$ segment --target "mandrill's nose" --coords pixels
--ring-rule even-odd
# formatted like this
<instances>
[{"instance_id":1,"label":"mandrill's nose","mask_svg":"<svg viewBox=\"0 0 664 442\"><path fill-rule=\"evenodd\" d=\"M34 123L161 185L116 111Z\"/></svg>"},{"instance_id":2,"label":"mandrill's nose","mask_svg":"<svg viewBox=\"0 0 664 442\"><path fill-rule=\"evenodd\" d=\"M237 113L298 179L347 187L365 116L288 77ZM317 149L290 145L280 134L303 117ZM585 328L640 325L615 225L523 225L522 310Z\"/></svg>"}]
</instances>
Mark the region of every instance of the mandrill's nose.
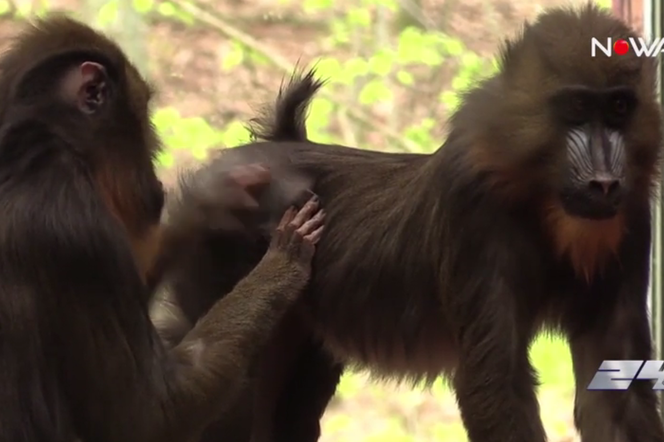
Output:
<instances>
[{"instance_id":1,"label":"mandrill's nose","mask_svg":"<svg viewBox=\"0 0 664 442\"><path fill-rule=\"evenodd\" d=\"M588 182L588 187L590 191L594 194L608 198L613 199L619 197L621 192L621 188L619 180L615 178L611 177L595 177Z\"/></svg>"}]
</instances>

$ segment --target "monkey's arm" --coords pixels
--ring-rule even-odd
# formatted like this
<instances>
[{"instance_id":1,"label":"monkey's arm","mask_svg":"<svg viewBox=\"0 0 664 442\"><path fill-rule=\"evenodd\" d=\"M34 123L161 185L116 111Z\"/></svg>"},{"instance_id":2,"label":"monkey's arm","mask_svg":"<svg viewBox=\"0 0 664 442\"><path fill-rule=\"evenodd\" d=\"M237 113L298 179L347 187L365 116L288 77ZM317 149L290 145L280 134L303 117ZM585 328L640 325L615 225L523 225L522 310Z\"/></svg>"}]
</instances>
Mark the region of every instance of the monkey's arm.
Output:
<instances>
[{"instance_id":1,"label":"monkey's arm","mask_svg":"<svg viewBox=\"0 0 664 442\"><path fill-rule=\"evenodd\" d=\"M321 212L312 217L317 208L317 204L309 201L294 219L289 220L287 214L274 237L270 248L256 268L208 312L171 352L178 371L171 385L166 401L171 408L161 425L157 425L149 440L154 442L181 441L201 432L231 402L242 387L242 383L249 367L290 305L295 301L308 282L313 245L319 238L323 219Z\"/></svg>"},{"instance_id":2,"label":"monkey's arm","mask_svg":"<svg viewBox=\"0 0 664 442\"><path fill-rule=\"evenodd\" d=\"M155 295L150 310L150 318L161 340L167 349L169 349L180 343L186 334L193 328L193 324L184 315L180 307L175 300L172 293L165 289Z\"/></svg>"},{"instance_id":3,"label":"monkey's arm","mask_svg":"<svg viewBox=\"0 0 664 442\"><path fill-rule=\"evenodd\" d=\"M255 217L255 211L258 207L258 198L270 181L272 175L265 167L255 164L249 164L228 169L224 169L215 174L187 173L180 176L178 190L168 196L165 219L162 224L162 231L159 252L153 265L146 278L150 293L154 293L165 276L181 262L197 252L207 235L216 232L223 232L227 234L237 234L247 230L247 223Z\"/></svg>"},{"instance_id":4,"label":"monkey's arm","mask_svg":"<svg viewBox=\"0 0 664 442\"><path fill-rule=\"evenodd\" d=\"M474 198L459 198L450 202L462 211L455 216L453 227L459 230L466 228L471 232L477 232L463 244L470 250L482 250L481 254L461 253L455 255L457 274L449 283L454 297L464 301L445 303L449 317L454 317L455 324L464 324L458 333L458 365L453 382L462 418L470 441L495 442L543 442L547 439L539 415L535 386L534 371L528 357L529 335L519 327L523 322L519 301L520 288L526 285L534 294L541 291L536 275L539 271L537 254L528 246L530 239L511 220L510 215L501 209L495 200L485 199L479 205ZM482 213L491 213L492 217L483 216Z\"/></svg>"},{"instance_id":5,"label":"monkey's arm","mask_svg":"<svg viewBox=\"0 0 664 442\"><path fill-rule=\"evenodd\" d=\"M242 163L231 153L225 153L222 161L213 161L202 169L181 176L178 191L169 195L165 216L162 225L162 239L159 256L147 282L151 292L167 291L171 302L155 299L152 311L160 334L182 339L187 323L193 324L210 309L214 302L229 293L238 281L248 274L261 259L268 245L268 235L279 222L281 215L290 206L301 207L312 195L306 186L313 183L302 178L288 176L285 169L271 164L269 169L252 163ZM179 317L173 317L174 306Z\"/></svg>"}]
</instances>

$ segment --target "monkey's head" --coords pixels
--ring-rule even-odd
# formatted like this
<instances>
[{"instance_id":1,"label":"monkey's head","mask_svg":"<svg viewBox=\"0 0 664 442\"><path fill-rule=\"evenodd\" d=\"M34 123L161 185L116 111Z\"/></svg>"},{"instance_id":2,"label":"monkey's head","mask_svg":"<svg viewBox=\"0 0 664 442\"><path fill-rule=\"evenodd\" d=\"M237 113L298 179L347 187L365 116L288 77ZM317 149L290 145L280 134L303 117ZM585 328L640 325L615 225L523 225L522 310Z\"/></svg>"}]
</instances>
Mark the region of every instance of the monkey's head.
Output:
<instances>
[{"instance_id":1,"label":"monkey's head","mask_svg":"<svg viewBox=\"0 0 664 442\"><path fill-rule=\"evenodd\" d=\"M30 127L30 132L43 132L42 140L57 140L57 147L47 154L65 158L93 181L104 204L125 229L140 263L151 260L147 255L153 254L154 236L164 203L164 192L152 163L161 146L149 119L149 103L152 93L149 86L115 43L83 24L63 16L55 16L28 26L14 40L0 61L0 121L5 132L19 132L21 127Z\"/></svg>"},{"instance_id":2,"label":"monkey's head","mask_svg":"<svg viewBox=\"0 0 664 442\"><path fill-rule=\"evenodd\" d=\"M626 201L648 198L656 177L662 138L659 107L655 96L656 63L654 58L636 55L631 49L627 54L607 56L599 50L593 58L590 43L594 37L600 42L635 39L637 35L622 22L595 6L589 5L579 10L554 9L541 15L535 23L526 25L520 37L507 43L502 53L502 68L499 74L485 83L485 87L470 93L467 101L473 105L466 112L479 110L480 126L484 128L477 142L476 160L512 198L531 197L561 209L568 217L590 220L606 220L618 216Z\"/></svg>"}]
</instances>

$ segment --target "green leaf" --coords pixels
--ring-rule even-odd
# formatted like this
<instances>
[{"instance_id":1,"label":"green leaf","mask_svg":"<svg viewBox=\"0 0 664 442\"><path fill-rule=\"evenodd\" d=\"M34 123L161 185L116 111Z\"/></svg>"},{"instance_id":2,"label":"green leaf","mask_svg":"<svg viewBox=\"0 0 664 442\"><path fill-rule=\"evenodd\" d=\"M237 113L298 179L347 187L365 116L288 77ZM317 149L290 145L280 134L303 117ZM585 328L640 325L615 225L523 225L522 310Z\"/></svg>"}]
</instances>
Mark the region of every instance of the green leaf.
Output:
<instances>
[{"instance_id":1,"label":"green leaf","mask_svg":"<svg viewBox=\"0 0 664 442\"><path fill-rule=\"evenodd\" d=\"M360 103L366 105L384 101L389 101L393 99L393 91L386 85L384 81L378 80L373 80L365 85L360 92L358 99Z\"/></svg>"},{"instance_id":2,"label":"green leaf","mask_svg":"<svg viewBox=\"0 0 664 442\"><path fill-rule=\"evenodd\" d=\"M372 21L371 13L368 8L353 8L346 14L347 20L349 24L357 26L365 27L369 27Z\"/></svg>"},{"instance_id":3,"label":"green leaf","mask_svg":"<svg viewBox=\"0 0 664 442\"><path fill-rule=\"evenodd\" d=\"M407 27L400 33L397 45L397 60L402 64L412 63L417 58L413 56L413 53L418 51L418 47L421 45L422 39L421 33L418 28L411 27Z\"/></svg>"},{"instance_id":4,"label":"green leaf","mask_svg":"<svg viewBox=\"0 0 664 442\"><path fill-rule=\"evenodd\" d=\"M388 9L393 12L396 12L399 8L399 4L397 1L393 0L367 0L368 5L376 5Z\"/></svg>"},{"instance_id":5,"label":"green leaf","mask_svg":"<svg viewBox=\"0 0 664 442\"><path fill-rule=\"evenodd\" d=\"M380 49L374 56L369 59L369 70L375 74L379 76L387 76L392 70L394 62L395 56L394 52L390 49Z\"/></svg>"},{"instance_id":6,"label":"green leaf","mask_svg":"<svg viewBox=\"0 0 664 442\"><path fill-rule=\"evenodd\" d=\"M204 147L200 146L197 146L192 149L192 155L195 158L199 160L204 160L207 158L208 154L208 150Z\"/></svg>"},{"instance_id":7,"label":"green leaf","mask_svg":"<svg viewBox=\"0 0 664 442\"><path fill-rule=\"evenodd\" d=\"M327 9L331 8L333 4L333 0L304 0L303 9L307 12L313 12Z\"/></svg>"},{"instance_id":8,"label":"green leaf","mask_svg":"<svg viewBox=\"0 0 664 442\"><path fill-rule=\"evenodd\" d=\"M331 115L334 110L334 104L328 99L317 97L312 100L310 107L310 111L306 121L308 132L312 132L326 129L330 121Z\"/></svg>"},{"instance_id":9,"label":"green leaf","mask_svg":"<svg viewBox=\"0 0 664 442\"><path fill-rule=\"evenodd\" d=\"M154 5L154 0L133 0L133 5L135 10L143 15L153 9Z\"/></svg>"},{"instance_id":10,"label":"green leaf","mask_svg":"<svg viewBox=\"0 0 664 442\"><path fill-rule=\"evenodd\" d=\"M452 89L456 91L465 91L471 86L472 82L470 77L466 75L458 75L452 79Z\"/></svg>"},{"instance_id":11,"label":"green leaf","mask_svg":"<svg viewBox=\"0 0 664 442\"><path fill-rule=\"evenodd\" d=\"M451 389L448 383L445 379L440 378L434 382L430 389L431 393L435 396L440 397L451 394Z\"/></svg>"},{"instance_id":12,"label":"green leaf","mask_svg":"<svg viewBox=\"0 0 664 442\"><path fill-rule=\"evenodd\" d=\"M418 151L424 153L429 152L436 148L438 143L433 138L431 133L432 129L435 125L435 121L427 117L418 124L408 127L404 132L404 136L405 138L418 146Z\"/></svg>"},{"instance_id":13,"label":"green leaf","mask_svg":"<svg viewBox=\"0 0 664 442\"><path fill-rule=\"evenodd\" d=\"M464 69L478 70L482 68L483 63L483 59L475 53L470 51L466 51L460 58L460 66Z\"/></svg>"},{"instance_id":14,"label":"green leaf","mask_svg":"<svg viewBox=\"0 0 664 442\"><path fill-rule=\"evenodd\" d=\"M158 155L156 159L157 164L162 167L169 168L173 167L174 163L175 165L175 160L174 155L167 151L163 151L158 154Z\"/></svg>"},{"instance_id":15,"label":"green leaf","mask_svg":"<svg viewBox=\"0 0 664 442\"><path fill-rule=\"evenodd\" d=\"M250 140L250 133L244 123L239 121L233 121L225 126L221 135L221 141L224 146L237 146L245 143Z\"/></svg>"},{"instance_id":16,"label":"green leaf","mask_svg":"<svg viewBox=\"0 0 664 442\"><path fill-rule=\"evenodd\" d=\"M493 58L491 62L490 73L493 74L497 73L500 69L501 68L499 59L497 58Z\"/></svg>"},{"instance_id":17,"label":"green leaf","mask_svg":"<svg viewBox=\"0 0 664 442\"><path fill-rule=\"evenodd\" d=\"M441 53L437 51L433 48L429 48L425 47L421 49L419 61L425 65L432 67L440 66L443 62L444 58Z\"/></svg>"},{"instance_id":18,"label":"green leaf","mask_svg":"<svg viewBox=\"0 0 664 442\"><path fill-rule=\"evenodd\" d=\"M192 26L196 21L196 19L189 13L181 9L176 7L175 12L175 16L177 20L187 25Z\"/></svg>"},{"instance_id":19,"label":"green leaf","mask_svg":"<svg viewBox=\"0 0 664 442\"><path fill-rule=\"evenodd\" d=\"M358 78L368 74L369 70L368 62L362 58L352 58L347 60L340 66L339 71L336 77L330 77L334 82L346 85L352 85Z\"/></svg>"},{"instance_id":20,"label":"green leaf","mask_svg":"<svg viewBox=\"0 0 664 442\"><path fill-rule=\"evenodd\" d=\"M324 79L337 80L341 74L343 69L340 62L336 58L330 57L325 57L316 62L315 67L318 78Z\"/></svg>"},{"instance_id":21,"label":"green leaf","mask_svg":"<svg viewBox=\"0 0 664 442\"><path fill-rule=\"evenodd\" d=\"M158 109L152 116L152 121L155 126L158 130L163 130L172 128L181 118L179 113L176 108L172 107Z\"/></svg>"},{"instance_id":22,"label":"green leaf","mask_svg":"<svg viewBox=\"0 0 664 442\"><path fill-rule=\"evenodd\" d=\"M411 73L407 71L402 70L397 72L397 80L401 83L405 85L413 85L415 81L414 77Z\"/></svg>"},{"instance_id":23,"label":"green leaf","mask_svg":"<svg viewBox=\"0 0 664 442\"><path fill-rule=\"evenodd\" d=\"M331 21L330 27L331 35L330 39L333 43L340 44L344 44L350 42L350 34L348 25L345 20L335 19Z\"/></svg>"},{"instance_id":24,"label":"green leaf","mask_svg":"<svg viewBox=\"0 0 664 442\"><path fill-rule=\"evenodd\" d=\"M421 127L425 128L425 129L429 130L434 128L436 124L436 120L435 120L432 118L425 118L420 122Z\"/></svg>"},{"instance_id":25,"label":"green leaf","mask_svg":"<svg viewBox=\"0 0 664 442\"><path fill-rule=\"evenodd\" d=\"M246 50L249 59L253 64L260 65L267 65L271 64L269 59L266 55L259 51L251 50Z\"/></svg>"},{"instance_id":26,"label":"green leaf","mask_svg":"<svg viewBox=\"0 0 664 442\"><path fill-rule=\"evenodd\" d=\"M346 431L351 428L353 424L353 420L351 416L346 414L336 414L338 415L333 415L328 419L325 425L325 435L329 434L340 433Z\"/></svg>"},{"instance_id":27,"label":"green leaf","mask_svg":"<svg viewBox=\"0 0 664 442\"><path fill-rule=\"evenodd\" d=\"M367 75L369 72L369 65L366 59L360 58L353 58L346 61L344 68L347 74L352 76L354 78Z\"/></svg>"},{"instance_id":28,"label":"green leaf","mask_svg":"<svg viewBox=\"0 0 664 442\"><path fill-rule=\"evenodd\" d=\"M457 93L453 91L444 91L440 96L441 101L446 107L449 111L454 112L459 105L461 101Z\"/></svg>"},{"instance_id":29,"label":"green leaf","mask_svg":"<svg viewBox=\"0 0 664 442\"><path fill-rule=\"evenodd\" d=\"M16 2L17 10L16 12L17 16L22 18L26 17L30 17L32 14L32 2Z\"/></svg>"},{"instance_id":30,"label":"green leaf","mask_svg":"<svg viewBox=\"0 0 664 442\"><path fill-rule=\"evenodd\" d=\"M236 41L233 41L228 51L224 56L222 60L221 66L223 70L228 71L239 65L241 65L244 59L244 55L245 53L243 45Z\"/></svg>"},{"instance_id":31,"label":"green leaf","mask_svg":"<svg viewBox=\"0 0 664 442\"><path fill-rule=\"evenodd\" d=\"M437 423L433 425L432 431L432 435L434 440L448 440L458 442L464 442L468 441L466 430L460 422L456 422L452 423Z\"/></svg>"},{"instance_id":32,"label":"green leaf","mask_svg":"<svg viewBox=\"0 0 664 442\"><path fill-rule=\"evenodd\" d=\"M349 373L342 376L339 383L337 387L336 393L340 398L345 399L351 398L357 395L362 389L365 383L360 375L353 373Z\"/></svg>"},{"instance_id":33,"label":"green leaf","mask_svg":"<svg viewBox=\"0 0 664 442\"><path fill-rule=\"evenodd\" d=\"M102 28L107 26L115 22L118 16L118 12L119 4L118 0L110 0L101 7L98 13L97 18L97 25Z\"/></svg>"},{"instance_id":34,"label":"green leaf","mask_svg":"<svg viewBox=\"0 0 664 442\"><path fill-rule=\"evenodd\" d=\"M9 12L10 8L9 3L6 1L0 1L0 14L4 14Z\"/></svg>"},{"instance_id":35,"label":"green leaf","mask_svg":"<svg viewBox=\"0 0 664 442\"><path fill-rule=\"evenodd\" d=\"M363 442L415 442L417 439L407 433L402 422L402 420L397 417L391 417L384 425L380 427L374 432L372 432L363 438ZM452 438L447 440L453 440Z\"/></svg>"},{"instance_id":36,"label":"green leaf","mask_svg":"<svg viewBox=\"0 0 664 442\"><path fill-rule=\"evenodd\" d=\"M408 27L401 32L397 46L397 58L400 64L418 63L430 66L439 66L444 60L443 56L438 45L441 39L450 39L441 33L425 34L420 30L412 27Z\"/></svg>"},{"instance_id":37,"label":"green leaf","mask_svg":"<svg viewBox=\"0 0 664 442\"><path fill-rule=\"evenodd\" d=\"M163 2L165 3L159 3L157 9L159 13L160 14L166 17L171 17L176 15L176 9L174 5L172 3L168 2Z\"/></svg>"},{"instance_id":38,"label":"green leaf","mask_svg":"<svg viewBox=\"0 0 664 442\"><path fill-rule=\"evenodd\" d=\"M182 132L184 138L186 137L190 149L206 149L218 144L221 139L221 134L213 128L201 117L195 117L191 118L183 119L180 124L180 129Z\"/></svg>"},{"instance_id":39,"label":"green leaf","mask_svg":"<svg viewBox=\"0 0 664 442\"><path fill-rule=\"evenodd\" d=\"M464 46L462 42L458 39L450 37L446 37L442 42L445 49L448 54L452 56L457 56L461 55L464 51Z\"/></svg>"}]
</instances>

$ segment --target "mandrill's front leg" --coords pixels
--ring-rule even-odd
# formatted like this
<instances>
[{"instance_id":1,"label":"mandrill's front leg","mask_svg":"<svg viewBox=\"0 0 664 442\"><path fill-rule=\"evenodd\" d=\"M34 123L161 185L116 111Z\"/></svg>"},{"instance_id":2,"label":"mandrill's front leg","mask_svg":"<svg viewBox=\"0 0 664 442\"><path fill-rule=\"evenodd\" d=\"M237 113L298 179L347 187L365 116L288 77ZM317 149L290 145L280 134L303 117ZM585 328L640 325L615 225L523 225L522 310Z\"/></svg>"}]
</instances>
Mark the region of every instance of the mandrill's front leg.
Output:
<instances>
[{"instance_id":1,"label":"mandrill's front leg","mask_svg":"<svg viewBox=\"0 0 664 442\"><path fill-rule=\"evenodd\" d=\"M642 238L628 238L621 257L621 271L613 274L610 278L617 278L608 284L603 284L603 290L598 299L607 299L606 305L597 305L597 324L584 332L570 334L570 343L576 380L575 423L580 433L582 442L664 442L664 427L658 411L658 399L652 382L647 380L634 380L626 390L618 391L587 390L603 360L647 360L652 358L652 344L647 309L647 290L649 271L649 232ZM647 227L632 231L651 232Z\"/></svg>"}]
</instances>

